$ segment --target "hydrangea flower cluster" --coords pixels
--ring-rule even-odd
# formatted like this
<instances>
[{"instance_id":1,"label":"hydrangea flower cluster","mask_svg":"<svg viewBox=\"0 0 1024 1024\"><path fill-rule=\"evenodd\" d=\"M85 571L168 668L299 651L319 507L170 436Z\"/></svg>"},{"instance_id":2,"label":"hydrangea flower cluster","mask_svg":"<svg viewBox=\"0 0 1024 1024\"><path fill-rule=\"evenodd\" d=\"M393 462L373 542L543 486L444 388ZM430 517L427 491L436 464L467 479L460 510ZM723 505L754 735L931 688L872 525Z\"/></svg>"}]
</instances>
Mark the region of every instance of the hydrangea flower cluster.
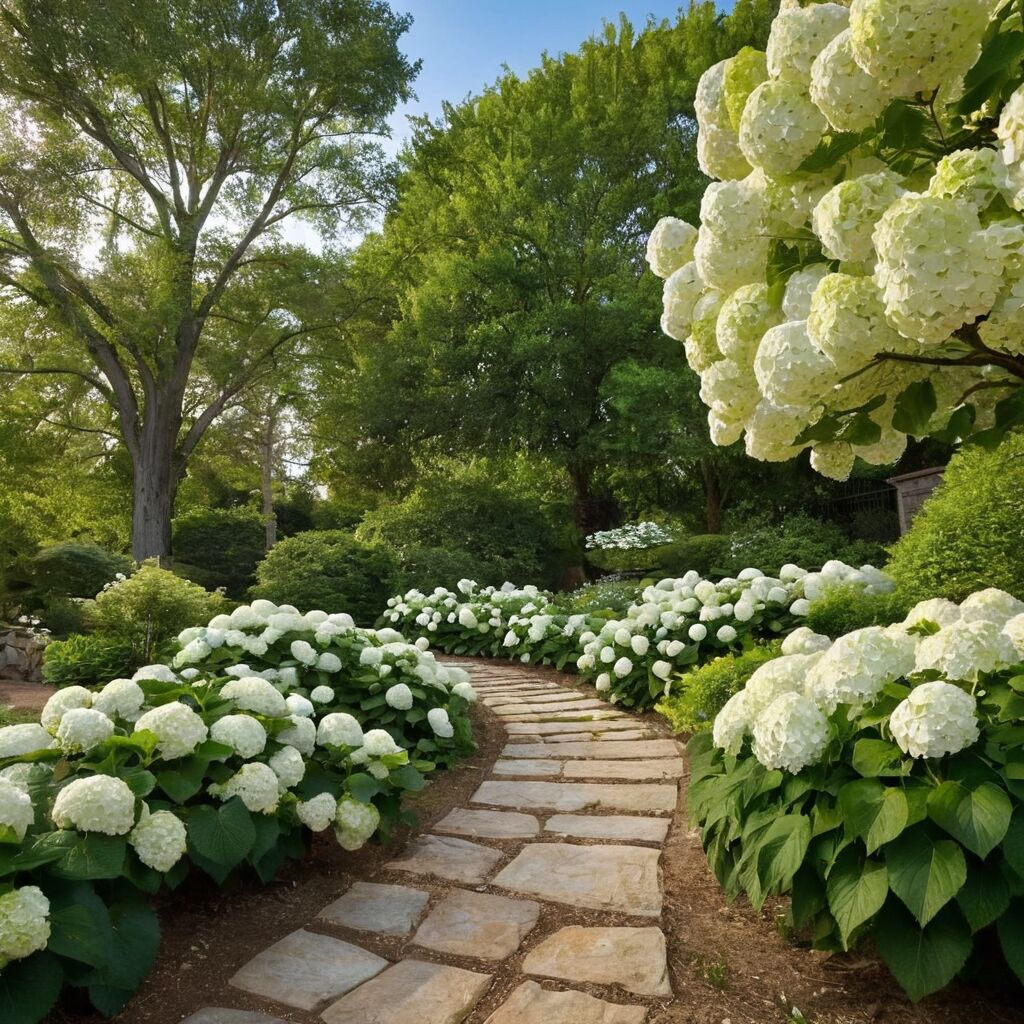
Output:
<instances>
[{"instance_id":1,"label":"hydrangea flower cluster","mask_svg":"<svg viewBox=\"0 0 1024 1024\"><path fill-rule=\"evenodd\" d=\"M976 430L993 425L996 405L1024 374L1024 144L1024 86L990 96L964 90L964 76L978 60L984 40L997 39L1009 6L999 0L852 0L848 3L782 3L763 53L748 47L705 71L695 98L700 165L713 180L702 198L699 227L668 217L654 228L648 249L649 267L664 280L662 330L684 344L688 363L699 375L712 441L724 446L743 438L748 456L767 461L787 461L808 448L816 471L845 480L858 457L872 464L890 464L902 455L908 435L941 431L961 404L972 406ZM931 390L935 412L906 415L897 399L912 386ZM922 128L924 106L935 113ZM907 150L897 140L905 130Z\"/></svg>"},{"instance_id":2,"label":"hydrangea flower cluster","mask_svg":"<svg viewBox=\"0 0 1024 1024\"><path fill-rule=\"evenodd\" d=\"M591 534L586 539L586 547L590 549L613 550L643 550L671 543L674 539L671 533L656 523L645 521Z\"/></svg>"}]
</instances>

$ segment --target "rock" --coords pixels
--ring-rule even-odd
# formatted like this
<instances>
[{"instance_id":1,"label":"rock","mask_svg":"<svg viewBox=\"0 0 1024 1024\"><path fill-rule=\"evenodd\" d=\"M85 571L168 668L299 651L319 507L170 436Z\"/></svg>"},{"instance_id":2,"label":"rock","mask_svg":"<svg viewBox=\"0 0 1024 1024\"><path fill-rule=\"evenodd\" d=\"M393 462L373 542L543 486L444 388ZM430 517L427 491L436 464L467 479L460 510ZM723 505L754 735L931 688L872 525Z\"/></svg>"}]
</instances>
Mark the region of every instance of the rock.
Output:
<instances>
[{"instance_id":1,"label":"rock","mask_svg":"<svg viewBox=\"0 0 1024 1024\"><path fill-rule=\"evenodd\" d=\"M275 1017L271 1017L261 1013L216 1007L209 1007L201 1009L184 1020L181 1024L285 1024L285 1022Z\"/></svg>"},{"instance_id":2,"label":"rock","mask_svg":"<svg viewBox=\"0 0 1024 1024\"><path fill-rule=\"evenodd\" d=\"M671 819L623 815L553 815L545 824L545 831L569 837L641 841L661 843L666 839Z\"/></svg>"},{"instance_id":3,"label":"rock","mask_svg":"<svg viewBox=\"0 0 1024 1024\"><path fill-rule=\"evenodd\" d=\"M555 992L544 990L536 982L525 982L516 988L506 1002L488 1018L485 1024L642 1024L648 1014L645 1007L614 1004L575 991Z\"/></svg>"},{"instance_id":4,"label":"rock","mask_svg":"<svg viewBox=\"0 0 1024 1024\"><path fill-rule=\"evenodd\" d=\"M392 966L373 980L328 1007L321 1016L325 1024L460 1024L488 989L491 982L491 976L444 965L411 959L406 959Z\"/></svg>"},{"instance_id":5,"label":"rock","mask_svg":"<svg viewBox=\"0 0 1024 1024\"><path fill-rule=\"evenodd\" d=\"M495 886L565 904L638 916L659 916L662 904L658 866L660 851L652 848L621 845L582 846L559 843L540 843L526 846L492 881Z\"/></svg>"},{"instance_id":6,"label":"rock","mask_svg":"<svg viewBox=\"0 0 1024 1024\"><path fill-rule=\"evenodd\" d=\"M494 775L535 776L559 776L562 769L562 762L553 760L533 759L518 759L516 760L500 760L495 763L492 770Z\"/></svg>"},{"instance_id":7,"label":"rock","mask_svg":"<svg viewBox=\"0 0 1024 1024\"><path fill-rule=\"evenodd\" d=\"M403 855L387 864L387 868L421 874L430 874L466 884L479 884L487 880L501 859L501 853L491 848L456 838L425 835L412 841Z\"/></svg>"},{"instance_id":8,"label":"rock","mask_svg":"<svg viewBox=\"0 0 1024 1024\"><path fill-rule=\"evenodd\" d=\"M531 815L521 813L458 808L453 810L441 821L434 825L435 831L476 837L500 839L511 839L532 838L540 833L539 819Z\"/></svg>"},{"instance_id":9,"label":"rock","mask_svg":"<svg viewBox=\"0 0 1024 1024\"><path fill-rule=\"evenodd\" d=\"M320 912L317 919L327 923L380 934L403 936L409 934L419 919L429 899L429 894L424 891L397 885L378 884L356 881L344 895Z\"/></svg>"},{"instance_id":10,"label":"rock","mask_svg":"<svg viewBox=\"0 0 1024 1024\"><path fill-rule=\"evenodd\" d=\"M668 974L665 936L658 927L592 927L570 926L561 929L534 948L523 961L523 973L560 979L575 983L588 982L604 985L615 985L637 994L647 996L670 996L672 992Z\"/></svg>"},{"instance_id":11,"label":"rock","mask_svg":"<svg viewBox=\"0 0 1024 1024\"><path fill-rule=\"evenodd\" d=\"M583 731L589 734L582 738L599 738L596 734L608 732L638 731L636 722L628 719L613 719L608 721L600 721L586 724L570 721L560 721L534 724L511 722L505 724L506 731L510 736L519 735L561 735Z\"/></svg>"},{"instance_id":12,"label":"rock","mask_svg":"<svg viewBox=\"0 0 1024 1024\"><path fill-rule=\"evenodd\" d=\"M253 958L230 979L230 985L253 994L266 997L286 1005L311 1011L324 1001L337 998L377 974L389 965L387 961L355 945L329 936L298 930L285 937Z\"/></svg>"},{"instance_id":13,"label":"rock","mask_svg":"<svg viewBox=\"0 0 1024 1024\"><path fill-rule=\"evenodd\" d=\"M647 813L672 812L676 807L677 789L675 783L631 783L613 784L570 782L489 780L482 783L472 797L470 802L528 810L547 809L556 811L571 812L595 809Z\"/></svg>"},{"instance_id":14,"label":"rock","mask_svg":"<svg viewBox=\"0 0 1024 1024\"><path fill-rule=\"evenodd\" d=\"M455 889L433 908L412 939L417 945L453 955L499 960L512 955L537 922L541 905L531 900L512 899L503 896Z\"/></svg>"},{"instance_id":15,"label":"rock","mask_svg":"<svg viewBox=\"0 0 1024 1024\"><path fill-rule=\"evenodd\" d=\"M516 716L528 714L548 714L560 711L567 711L573 713L601 710L607 707L606 702L594 699L581 699L579 700L561 700L548 703L538 702L508 704L492 709L500 716Z\"/></svg>"},{"instance_id":16,"label":"rock","mask_svg":"<svg viewBox=\"0 0 1024 1024\"><path fill-rule=\"evenodd\" d=\"M635 781L655 779L677 779L682 777L684 768L682 760L678 758L637 761L590 759L568 761L564 763L563 777L570 778L618 779ZM558 764L561 762L543 762L527 760L523 763L535 764L542 763ZM518 763L513 760L498 763L507 764Z\"/></svg>"},{"instance_id":17,"label":"rock","mask_svg":"<svg viewBox=\"0 0 1024 1024\"><path fill-rule=\"evenodd\" d=\"M640 759L665 758L678 758L680 749L674 740L665 739L627 741L605 740L559 744L557 754L561 758ZM543 758L553 756L551 746L545 743L531 744L506 744L500 755L504 758Z\"/></svg>"}]
</instances>

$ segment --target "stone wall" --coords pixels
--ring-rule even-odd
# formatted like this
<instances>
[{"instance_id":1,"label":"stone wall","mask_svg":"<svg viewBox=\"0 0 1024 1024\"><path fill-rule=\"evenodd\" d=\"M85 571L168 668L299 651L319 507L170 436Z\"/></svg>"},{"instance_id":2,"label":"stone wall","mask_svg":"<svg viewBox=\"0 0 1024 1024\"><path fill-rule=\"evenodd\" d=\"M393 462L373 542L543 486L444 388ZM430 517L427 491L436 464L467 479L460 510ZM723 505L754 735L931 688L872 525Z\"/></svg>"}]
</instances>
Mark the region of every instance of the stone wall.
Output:
<instances>
[{"instance_id":1,"label":"stone wall","mask_svg":"<svg viewBox=\"0 0 1024 1024\"><path fill-rule=\"evenodd\" d=\"M40 681L45 639L40 637L34 630L0 624L0 678L12 678L33 681Z\"/></svg>"}]
</instances>

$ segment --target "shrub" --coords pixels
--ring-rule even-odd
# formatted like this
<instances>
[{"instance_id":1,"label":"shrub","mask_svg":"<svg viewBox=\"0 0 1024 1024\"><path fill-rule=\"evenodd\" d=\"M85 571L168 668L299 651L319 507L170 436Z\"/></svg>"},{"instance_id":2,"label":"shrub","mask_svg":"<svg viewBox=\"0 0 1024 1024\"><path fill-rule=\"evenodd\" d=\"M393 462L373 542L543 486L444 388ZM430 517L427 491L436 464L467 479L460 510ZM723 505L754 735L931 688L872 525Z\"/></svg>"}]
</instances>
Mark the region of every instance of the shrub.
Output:
<instances>
[{"instance_id":1,"label":"shrub","mask_svg":"<svg viewBox=\"0 0 1024 1024\"><path fill-rule=\"evenodd\" d=\"M454 588L460 579L468 578L484 585L501 584L506 577L505 564L489 564L464 551L455 551L437 547L410 547L393 552L398 567L394 588L403 591L414 588L428 592L437 587Z\"/></svg>"},{"instance_id":2,"label":"shrub","mask_svg":"<svg viewBox=\"0 0 1024 1024\"><path fill-rule=\"evenodd\" d=\"M999 964L998 950L1022 982L1020 903L1024 874L1024 794L1020 782L1022 707L1018 691L1024 668L1024 603L992 588L968 597L960 607L940 598L913 607L899 629L872 627L841 637L824 650L787 655L761 667L717 715L712 734L698 734L688 745L692 777L687 799L712 868L730 899L743 890L757 910L770 897L791 894L791 925L823 950L845 950L870 941L913 1001L943 988L961 971L971 974Z\"/></svg>"},{"instance_id":3,"label":"shrub","mask_svg":"<svg viewBox=\"0 0 1024 1024\"><path fill-rule=\"evenodd\" d=\"M1020 543L1024 521L1024 434L1010 434L993 452L974 447L963 450L951 460L941 484L916 515L909 530L892 549L890 568L900 588L911 602L935 595L958 601L980 587L996 586L1024 599L1024 562Z\"/></svg>"},{"instance_id":4,"label":"shrub","mask_svg":"<svg viewBox=\"0 0 1024 1024\"><path fill-rule=\"evenodd\" d=\"M673 684L672 693L657 705L656 710L670 721L675 733L696 733L710 728L717 714L732 695L741 690L754 670L767 661L779 656L781 645L777 642L757 645L735 654L724 655L691 670Z\"/></svg>"},{"instance_id":5,"label":"shrub","mask_svg":"<svg viewBox=\"0 0 1024 1024\"><path fill-rule=\"evenodd\" d=\"M222 595L209 593L200 586L154 564L144 564L132 577L114 583L98 595L90 615L94 627L101 635L127 641L135 652L136 665L154 661L165 645L181 630L197 622L205 621L222 610L226 603Z\"/></svg>"},{"instance_id":6,"label":"shrub","mask_svg":"<svg viewBox=\"0 0 1024 1024\"><path fill-rule=\"evenodd\" d=\"M730 562L730 536L723 534L698 534L687 537L668 545L653 549L648 553L650 566L670 575L681 575L693 569L703 576L713 575L717 569L720 576Z\"/></svg>"},{"instance_id":7,"label":"shrub","mask_svg":"<svg viewBox=\"0 0 1024 1024\"><path fill-rule=\"evenodd\" d=\"M909 604L902 593L867 594L862 588L846 585L839 585L830 589L812 601L806 615L805 624L816 632L834 638L864 627L875 625L888 625L902 620L909 610Z\"/></svg>"},{"instance_id":8,"label":"shrub","mask_svg":"<svg viewBox=\"0 0 1024 1024\"><path fill-rule=\"evenodd\" d=\"M358 540L384 546L394 551L412 547L441 547L451 551L463 551L490 565L503 567L503 573L509 579L522 578L554 583L553 553L559 542L552 526L531 499L516 497L485 481L469 479L453 479L421 486L401 501L383 505L367 513L356 532Z\"/></svg>"},{"instance_id":9,"label":"shrub","mask_svg":"<svg viewBox=\"0 0 1024 1024\"><path fill-rule=\"evenodd\" d=\"M28 559L25 568L33 593L41 598L48 595L82 598L92 598L119 573L129 573L133 567L130 559L90 543L66 542L43 548Z\"/></svg>"},{"instance_id":10,"label":"shrub","mask_svg":"<svg viewBox=\"0 0 1024 1024\"><path fill-rule=\"evenodd\" d=\"M344 611L353 616L357 623L370 624L375 620L392 590L396 571L394 559L386 550L359 542L350 534L340 531L308 531L278 542L258 566L255 594L268 599L301 607Z\"/></svg>"},{"instance_id":11,"label":"shrub","mask_svg":"<svg viewBox=\"0 0 1024 1024\"><path fill-rule=\"evenodd\" d=\"M777 522L755 525L732 535L729 554L730 570L735 572L748 566L756 566L766 573L775 574L784 564L794 564L809 568L818 568L830 559L837 559L855 564L871 560L858 558L867 549L864 541L853 545L841 528L798 512L789 514ZM847 553L852 550L854 559L847 557ZM874 547L876 553L882 549Z\"/></svg>"},{"instance_id":12,"label":"shrub","mask_svg":"<svg viewBox=\"0 0 1024 1024\"><path fill-rule=\"evenodd\" d=\"M177 517L174 522L172 549L178 572L209 590L223 587L231 597L242 597L254 582L256 566L265 554L265 527L261 516L254 508L240 507L198 509Z\"/></svg>"},{"instance_id":13,"label":"shrub","mask_svg":"<svg viewBox=\"0 0 1024 1024\"><path fill-rule=\"evenodd\" d=\"M95 635L75 634L64 640L51 641L45 648L42 674L44 681L58 686L81 685L90 686L97 683L130 675L139 664L132 642L126 638L99 634Z\"/></svg>"},{"instance_id":14,"label":"shrub","mask_svg":"<svg viewBox=\"0 0 1024 1024\"><path fill-rule=\"evenodd\" d=\"M600 581L580 588L567 595L561 603L570 614L590 614L609 613L616 616L624 616L631 605L635 603L642 588L636 580L614 580L612 581Z\"/></svg>"},{"instance_id":15,"label":"shrub","mask_svg":"<svg viewBox=\"0 0 1024 1024\"><path fill-rule=\"evenodd\" d=\"M51 595L45 598L36 611L43 625L53 636L62 638L88 630L87 602L60 596Z\"/></svg>"}]
</instances>

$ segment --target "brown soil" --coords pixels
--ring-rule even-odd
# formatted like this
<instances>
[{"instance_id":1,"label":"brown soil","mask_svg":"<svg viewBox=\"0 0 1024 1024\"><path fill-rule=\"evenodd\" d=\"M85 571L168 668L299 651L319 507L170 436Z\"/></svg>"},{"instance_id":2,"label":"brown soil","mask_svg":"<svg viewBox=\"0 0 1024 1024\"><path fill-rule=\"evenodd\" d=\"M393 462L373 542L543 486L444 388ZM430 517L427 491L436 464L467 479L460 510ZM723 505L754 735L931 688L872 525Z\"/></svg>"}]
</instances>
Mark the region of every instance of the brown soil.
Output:
<instances>
[{"instance_id":1,"label":"brown soil","mask_svg":"<svg viewBox=\"0 0 1024 1024\"><path fill-rule=\"evenodd\" d=\"M41 711L48 698L56 691L56 687L44 683L5 678L0 680L0 707L9 706L19 710L34 711Z\"/></svg>"},{"instance_id":2,"label":"brown soil","mask_svg":"<svg viewBox=\"0 0 1024 1024\"><path fill-rule=\"evenodd\" d=\"M913 1006L878 961L862 954L829 957L793 946L779 931L780 904L756 914L746 903L728 905L708 868L697 835L686 828L685 791L663 855L665 906L662 925L668 940L669 963L675 997L670 1000L636 999L651 1006L647 1024L785 1024L794 1005L811 1024L1024 1024L1019 991L1003 1000L963 984ZM388 848L368 847L356 854L342 852L332 840L319 836L307 860L288 866L272 884L264 886L250 876L222 889L198 876L159 903L163 939L155 968L117 1020L118 1024L173 1024L205 1004L260 1010L296 1024L316 1024L317 1014L287 1009L228 987L227 979L252 956L295 929L305 927L346 938L390 959L398 958L408 940L380 938L315 924L315 915L356 880L371 878L443 891L448 884L386 870L386 864L407 840L427 830L453 807L463 806L495 760L506 738L497 717L478 705L474 710L474 727L479 749L475 757L437 779L413 803L421 824L402 833ZM567 924L646 924L650 921L545 904L527 949ZM465 1024L481 1024L523 978L518 969L524 950L501 964L486 969L496 975L493 987ZM70 996L44 1024L100 1024L101 1018ZM490 661L487 665L550 679L574 687L575 677L532 666ZM480 962L416 950L416 956L480 970ZM615 1001L616 995L592 986L572 986ZM510 855L519 843L487 842ZM648 715L645 720L664 726L661 717Z\"/></svg>"}]
</instances>

